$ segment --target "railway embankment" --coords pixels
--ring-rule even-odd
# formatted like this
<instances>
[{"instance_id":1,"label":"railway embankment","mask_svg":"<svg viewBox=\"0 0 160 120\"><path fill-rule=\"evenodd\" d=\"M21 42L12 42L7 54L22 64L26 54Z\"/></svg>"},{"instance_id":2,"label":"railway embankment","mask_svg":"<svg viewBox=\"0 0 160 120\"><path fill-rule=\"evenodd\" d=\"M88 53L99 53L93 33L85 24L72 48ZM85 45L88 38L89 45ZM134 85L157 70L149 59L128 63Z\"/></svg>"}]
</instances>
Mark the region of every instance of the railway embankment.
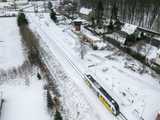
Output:
<instances>
[{"instance_id":1,"label":"railway embankment","mask_svg":"<svg viewBox=\"0 0 160 120\"><path fill-rule=\"evenodd\" d=\"M18 23L19 25L19 30L22 37L22 41L26 50L25 51L27 52L27 56L28 60L32 67L33 66L37 66L40 70L40 71L41 72L37 73L37 76L40 80L43 76L47 82L47 85L43 88L47 90L47 103L48 109L51 113L55 113L55 118L57 114L61 116L60 110L61 106L59 100L60 102L59 97L60 95L57 89L56 81L54 77L49 70L47 65L45 63L43 59L43 58L40 45L39 44L39 40L36 35L32 32L28 25L28 23L27 19L24 16L25 16L23 13L23 15L24 19L23 18L19 18L23 20L18 20L23 23ZM24 20L25 18L26 20Z\"/></svg>"}]
</instances>

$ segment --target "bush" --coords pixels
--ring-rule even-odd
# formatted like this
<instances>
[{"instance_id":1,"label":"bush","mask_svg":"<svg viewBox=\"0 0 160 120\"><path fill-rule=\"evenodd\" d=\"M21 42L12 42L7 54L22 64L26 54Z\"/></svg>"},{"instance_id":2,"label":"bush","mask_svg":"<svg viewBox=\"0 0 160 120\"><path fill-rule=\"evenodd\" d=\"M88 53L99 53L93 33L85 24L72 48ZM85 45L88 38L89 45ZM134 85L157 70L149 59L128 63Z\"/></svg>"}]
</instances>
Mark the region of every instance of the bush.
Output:
<instances>
[{"instance_id":1,"label":"bush","mask_svg":"<svg viewBox=\"0 0 160 120\"><path fill-rule=\"evenodd\" d=\"M28 20L26 18L25 14L22 12L21 11L18 15L17 21L18 25L18 26L27 25L28 25Z\"/></svg>"},{"instance_id":2,"label":"bush","mask_svg":"<svg viewBox=\"0 0 160 120\"><path fill-rule=\"evenodd\" d=\"M52 9L51 8L50 18L55 22L57 22L57 19L55 11Z\"/></svg>"},{"instance_id":3,"label":"bush","mask_svg":"<svg viewBox=\"0 0 160 120\"><path fill-rule=\"evenodd\" d=\"M47 91L47 104L48 108L53 109L53 104L54 106L51 95L50 94L48 89Z\"/></svg>"},{"instance_id":4,"label":"bush","mask_svg":"<svg viewBox=\"0 0 160 120\"><path fill-rule=\"evenodd\" d=\"M136 38L134 34L130 34L132 35L127 35L125 45L131 45L135 43L136 42Z\"/></svg>"},{"instance_id":5,"label":"bush","mask_svg":"<svg viewBox=\"0 0 160 120\"><path fill-rule=\"evenodd\" d=\"M59 111L56 111L54 118L54 120L62 120L62 117Z\"/></svg>"}]
</instances>

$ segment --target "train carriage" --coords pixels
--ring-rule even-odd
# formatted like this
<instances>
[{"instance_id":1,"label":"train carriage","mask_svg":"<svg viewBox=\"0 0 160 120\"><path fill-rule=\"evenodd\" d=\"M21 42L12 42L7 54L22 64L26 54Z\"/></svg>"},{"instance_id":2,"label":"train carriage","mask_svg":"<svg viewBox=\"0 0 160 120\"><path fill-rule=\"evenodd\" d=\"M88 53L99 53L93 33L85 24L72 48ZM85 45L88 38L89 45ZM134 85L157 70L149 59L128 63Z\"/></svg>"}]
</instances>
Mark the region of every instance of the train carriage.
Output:
<instances>
[{"instance_id":1,"label":"train carriage","mask_svg":"<svg viewBox=\"0 0 160 120\"><path fill-rule=\"evenodd\" d=\"M98 97L107 109L115 116L119 115L120 112L118 103L105 91L103 87L100 86L98 82L96 82L96 80L90 75L86 75L86 82L89 87L92 88Z\"/></svg>"}]
</instances>

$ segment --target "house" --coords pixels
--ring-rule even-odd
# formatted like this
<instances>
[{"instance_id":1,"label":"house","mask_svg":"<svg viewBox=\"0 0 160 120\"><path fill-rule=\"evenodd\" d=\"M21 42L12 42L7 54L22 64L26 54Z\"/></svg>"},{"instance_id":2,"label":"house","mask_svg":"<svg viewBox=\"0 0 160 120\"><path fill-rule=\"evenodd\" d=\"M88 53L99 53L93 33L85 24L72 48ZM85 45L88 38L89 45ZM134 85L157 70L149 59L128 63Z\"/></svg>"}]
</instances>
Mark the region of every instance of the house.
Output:
<instances>
[{"instance_id":1,"label":"house","mask_svg":"<svg viewBox=\"0 0 160 120\"><path fill-rule=\"evenodd\" d=\"M82 40L83 42L87 42L90 43L90 44L94 50L98 50L97 49L101 50L105 48L106 48L107 44L106 46L106 43L103 42L103 40L96 36L85 32L82 33L83 36Z\"/></svg>"},{"instance_id":2,"label":"house","mask_svg":"<svg viewBox=\"0 0 160 120\"><path fill-rule=\"evenodd\" d=\"M125 23L124 26L122 26L121 30L124 35L129 35L134 34L137 28L137 26L131 24Z\"/></svg>"},{"instance_id":3,"label":"house","mask_svg":"<svg viewBox=\"0 0 160 120\"><path fill-rule=\"evenodd\" d=\"M122 27L120 31L117 32L119 33L121 37L125 38L125 40L124 45L125 45L129 46L133 44L137 41L138 35L137 26L131 24L125 23Z\"/></svg>"},{"instance_id":4,"label":"house","mask_svg":"<svg viewBox=\"0 0 160 120\"><path fill-rule=\"evenodd\" d=\"M77 19L73 21L74 23L75 31L81 31L82 20L81 19Z\"/></svg>"},{"instance_id":5,"label":"house","mask_svg":"<svg viewBox=\"0 0 160 120\"><path fill-rule=\"evenodd\" d=\"M89 15L92 11L92 9L87 8L83 7L81 8L80 9L79 14L81 18L88 20Z\"/></svg>"},{"instance_id":6,"label":"house","mask_svg":"<svg viewBox=\"0 0 160 120\"><path fill-rule=\"evenodd\" d=\"M83 33L83 41L88 42L92 44L94 44L94 43L102 41L99 37L92 35L88 33L83 32L82 35Z\"/></svg>"}]
</instances>

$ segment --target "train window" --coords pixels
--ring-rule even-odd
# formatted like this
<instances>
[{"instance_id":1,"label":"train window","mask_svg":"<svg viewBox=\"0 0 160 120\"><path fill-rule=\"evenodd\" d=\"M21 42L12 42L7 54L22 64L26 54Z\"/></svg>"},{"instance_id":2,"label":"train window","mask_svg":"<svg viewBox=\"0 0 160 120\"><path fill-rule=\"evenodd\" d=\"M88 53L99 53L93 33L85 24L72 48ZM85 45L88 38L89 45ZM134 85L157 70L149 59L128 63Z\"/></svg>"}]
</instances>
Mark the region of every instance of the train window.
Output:
<instances>
[{"instance_id":1,"label":"train window","mask_svg":"<svg viewBox=\"0 0 160 120\"><path fill-rule=\"evenodd\" d=\"M111 108L114 113L115 111L113 107L112 106Z\"/></svg>"}]
</instances>

